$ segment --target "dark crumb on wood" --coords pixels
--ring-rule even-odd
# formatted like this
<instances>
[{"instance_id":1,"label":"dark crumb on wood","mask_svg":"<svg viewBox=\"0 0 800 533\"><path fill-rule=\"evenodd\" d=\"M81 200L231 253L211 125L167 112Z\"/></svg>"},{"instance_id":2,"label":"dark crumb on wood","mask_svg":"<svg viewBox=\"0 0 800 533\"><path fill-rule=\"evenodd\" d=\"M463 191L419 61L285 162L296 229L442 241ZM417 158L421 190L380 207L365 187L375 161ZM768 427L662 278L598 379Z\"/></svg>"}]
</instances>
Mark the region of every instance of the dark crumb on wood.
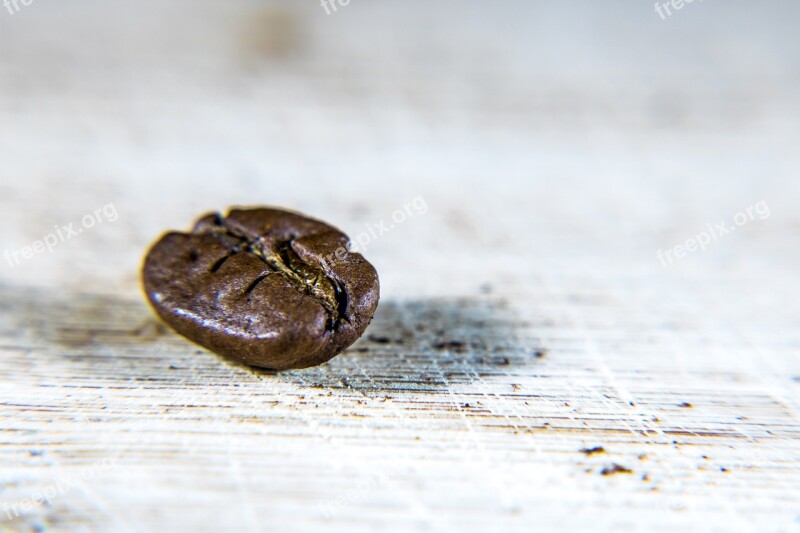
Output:
<instances>
[{"instance_id":1,"label":"dark crumb on wood","mask_svg":"<svg viewBox=\"0 0 800 533\"><path fill-rule=\"evenodd\" d=\"M511 362L508 357L471 357L468 361L468 363L477 366L493 365L494 366L508 366ZM462 352L464 350L454 350L458 352Z\"/></svg>"},{"instance_id":2,"label":"dark crumb on wood","mask_svg":"<svg viewBox=\"0 0 800 533\"><path fill-rule=\"evenodd\" d=\"M616 463L614 463L610 466L604 467L600 472L601 475L606 476L617 474L632 474L633 470L623 466Z\"/></svg>"},{"instance_id":3,"label":"dark crumb on wood","mask_svg":"<svg viewBox=\"0 0 800 533\"><path fill-rule=\"evenodd\" d=\"M638 459L641 461L643 461L647 459L647 454L643 453L642 453L638 455Z\"/></svg>"},{"instance_id":4,"label":"dark crumb on wood","mask_svg":"<svg viewBox=\"0 0 800 533\"><path fill-rule=\"evenodd\" d=\"M684 408L693 408L693 406L691 403L687 402L681 402L683 403L679 404L679 407Z\"/></svg>"},{"instance_id":5,"label":"dark crumb on wood","mask_svg":"<svg viewBox=\"0 0 800 533\"><path fill-rule=\"evenodd\" d=\"M720 471L724 473L730 472L728 471L730 470L724 467L720 467Z\"/></svg>"},{"instance_id":6,"label":"dark crumb on wood","mask_svg":"<svg viewBox=\"0 0 800 533\"><path fill-rule=\"evenodd\" d=\"M705 460L709 460L710 459L709 456L705 455L702 455L701 458Z\"/></svg>"},{"instance_id":7,"label":"dark crumb on wood","mask_svg":"<svg viewBox=\"0 0 800 533\"><path fill-rule=\"evenodd\" d=\"M364 353L369 352L369 348L363 347L361 347L354 350L359 353Z\"/></svg>"},{"instance_id":8,"label":"dark crumb on wood","mask_svg":"<svg viewBox=\"0 0 800 533\"><path fill-rule=\"evenodd\" d=\"M650 475L646 473L641 476L641 480L646 482L650 480L649 476Z\"/></svg>"},{"instance_id":9,"label":"dark crumb on wood","mask_svg":"<svg viewBox=\"0 0 800 533\"><path fill-rule=\"evenodd\" d=\"M469 403L464 403L462 406L462 408L469 408L471 407Z\"/></svg>"},{"instance_id":10,"label":"dark crumb on wood","mask_svg":"<svg viewBox=\"0 0 800 533\"><path fill-rule=\"evenodd\" d=\"M391 343L391 339L387 337L383 336L369 336L368 338L369 340L378 344L387 344Z\"/></svg>"},{"instance_id":11,"label":"dark crumb on wood","mask_svg":"<svg viewBox=\"0 0 800 533\"><path fill-rule=\"evenodd\" d=\"M168 368L170 369L168 370L177 370L181 368L174 364L170 364Z\"/></svg>"},{"instance_id":12,"label":"dark crumb on wood","mask_svg":"<svg viewBox=\"0 0 800 533\"><path fill-rule=\"evenodd\" d=\"M544 358L548 353L548 351L544 349L538 349L540 350L535 350L533 354L535 358Z\"/></svg>"},{"instance_id":13,"label":"dark crumb on wood","mask_svg":"<svg viewBox=\"0 0 800 533\"><path fill-rule=\"evenodd\" d=\"M590 456L590 455L597 454L605 453L607 451L601 446L594 446L596 447L587 448L583 448L579 450L580 452Z\"/></svg>"},{"instance_id":14,"label":"dark crumb on wood","mask_svg":"<svg viewBox=\"0 0 800 533\"><path fill-rule=\"evenodd\" d=\"M439 350L446 350L450 349L456 351L463 351L465 347L465 343L460 341L451 341L447 342L439 342L434 344L432 348Z\"/></svg>"}]
</instances>

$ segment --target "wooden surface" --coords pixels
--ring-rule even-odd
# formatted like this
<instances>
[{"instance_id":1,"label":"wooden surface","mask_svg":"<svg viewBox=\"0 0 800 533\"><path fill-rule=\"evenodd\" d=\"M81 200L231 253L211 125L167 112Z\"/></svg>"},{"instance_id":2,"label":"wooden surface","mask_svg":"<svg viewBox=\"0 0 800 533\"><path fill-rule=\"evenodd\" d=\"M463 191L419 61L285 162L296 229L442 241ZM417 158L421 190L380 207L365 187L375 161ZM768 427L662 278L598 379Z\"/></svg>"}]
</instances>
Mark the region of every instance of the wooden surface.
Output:
<instances>
[{"instance_id":1,"label":"wooden surface","mask_svg":"<svg viewBox=\"0 0 800 533\"><path fill-rule=\"evenodd\" d=\"M12 15L0 9L0 252L18 252L69 223L82 232L31 258L0 265L0 531L431 531L638 530L797 531L800 527L800 218L796 204L800 194L800 45L796 2L695 2L662 21L649 3L529 2L351 2L330 16L315 2L50 2L37 0ZM139 293L138 268L145 249L164 229L187 227L198 214L236 204L271 204L295 208L336 224L353 237L384 220L389 230L370 241L365 252L382 276L382 303L365 337L324 367L275 374L237 366L192 345L156 322ZM752 218L701 249L664 264L657 257L725 220L729 226L750 206ZM393 212L418 199L404 222L392 223ZM97 215L93 228L82 226L85 215Z\"/></svg>"}]
</instances>

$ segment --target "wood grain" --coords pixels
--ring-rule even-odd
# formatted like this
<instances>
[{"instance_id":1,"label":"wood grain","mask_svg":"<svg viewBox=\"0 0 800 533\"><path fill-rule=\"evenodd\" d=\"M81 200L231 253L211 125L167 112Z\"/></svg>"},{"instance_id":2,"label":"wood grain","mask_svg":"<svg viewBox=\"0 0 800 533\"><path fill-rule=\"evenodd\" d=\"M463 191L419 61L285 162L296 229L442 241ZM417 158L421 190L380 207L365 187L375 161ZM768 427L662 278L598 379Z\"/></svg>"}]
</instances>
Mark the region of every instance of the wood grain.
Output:
<instances>
[{"instance_id":1,"label":"wood grain","mask_svg":"<svg viewBox=\"0 0 800 533\"><path fill-rule=\"evenodd\" d=\"M36 1L14 15L0 12L0 253L18 252L69 224L83 231L17 264L4 255L0 264L0 531L551 531L646 530L791 531L800 528L800 247L798 243L800 42L795 38L796 3L696 2L662 21L650 5L456 2L351 3L329 16L318 4L182 1L163 4L80 1L58 6ZM165 229L187 227L200 212L253 203L281 205L331 221L354 238L385 222L363 251L381 274L382 302L366 336L327 365L302 371L264 372L240 366L190 344L155 320L140 293L138 271L145 248ZM664 265L657 257L723 221L734 230ZM88 228L83 218L110 204L115 208Z\"/></svg>"}]
</instances>

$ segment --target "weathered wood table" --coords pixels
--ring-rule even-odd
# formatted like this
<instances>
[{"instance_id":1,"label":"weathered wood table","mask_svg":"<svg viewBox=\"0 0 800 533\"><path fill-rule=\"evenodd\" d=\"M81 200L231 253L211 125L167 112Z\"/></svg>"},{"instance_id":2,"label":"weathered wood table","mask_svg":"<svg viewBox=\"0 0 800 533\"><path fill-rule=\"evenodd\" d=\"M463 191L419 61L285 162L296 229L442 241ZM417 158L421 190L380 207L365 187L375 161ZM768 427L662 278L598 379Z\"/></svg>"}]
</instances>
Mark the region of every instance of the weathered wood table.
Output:
<instances>
[{"instance_id":1,"label":"weathered wood table","mask_svg":"<svg viewBox=\"0 0 800 533\"><path fill-rule=\"evenodd\" d=\"M0 360L0 531L425 531L644 530L797 531L800 527L800 217L797 206L800 195L800 41L796 37L797 2L695 2L661 15L648 3L437 2L345 3L168 2L35 2L0 7ZM165 229L184 229L203 211L253 204L280 204L330 221L357 239L382 276L382 304L365 337L329 364L304 371L262 372L236 365L185 341L155 320L140 294L138 268L146 247Z\"/></svg>"}]
</instances>

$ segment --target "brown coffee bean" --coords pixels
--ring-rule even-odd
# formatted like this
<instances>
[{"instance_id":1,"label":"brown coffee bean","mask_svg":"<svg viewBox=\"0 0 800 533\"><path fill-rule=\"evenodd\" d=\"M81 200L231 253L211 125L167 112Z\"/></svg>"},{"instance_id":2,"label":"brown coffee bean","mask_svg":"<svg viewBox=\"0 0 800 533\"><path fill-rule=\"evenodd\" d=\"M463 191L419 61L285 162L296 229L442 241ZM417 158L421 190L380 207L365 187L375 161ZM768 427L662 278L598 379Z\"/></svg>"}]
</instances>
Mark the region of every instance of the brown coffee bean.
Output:
<instances>
[{"instance_id":1,"label":"brown coffee bean","mask_svg":"<svg viewBox=\"0 0 800 533\"><path fill-rule=\"evenodd\" d=\"M164 235L147 254L143 268L143 280L146 293L157 314L180 334L213 351L246 364L272 369L304 368L324 363L353 343L370 323L379 300L379 281L375 268L359 254L347 251L348 237L334 227L299 214L272 208L232 209L227 217L211 214L201 217L190 233L171 232Z\"/></svg>"}]
</instances>

